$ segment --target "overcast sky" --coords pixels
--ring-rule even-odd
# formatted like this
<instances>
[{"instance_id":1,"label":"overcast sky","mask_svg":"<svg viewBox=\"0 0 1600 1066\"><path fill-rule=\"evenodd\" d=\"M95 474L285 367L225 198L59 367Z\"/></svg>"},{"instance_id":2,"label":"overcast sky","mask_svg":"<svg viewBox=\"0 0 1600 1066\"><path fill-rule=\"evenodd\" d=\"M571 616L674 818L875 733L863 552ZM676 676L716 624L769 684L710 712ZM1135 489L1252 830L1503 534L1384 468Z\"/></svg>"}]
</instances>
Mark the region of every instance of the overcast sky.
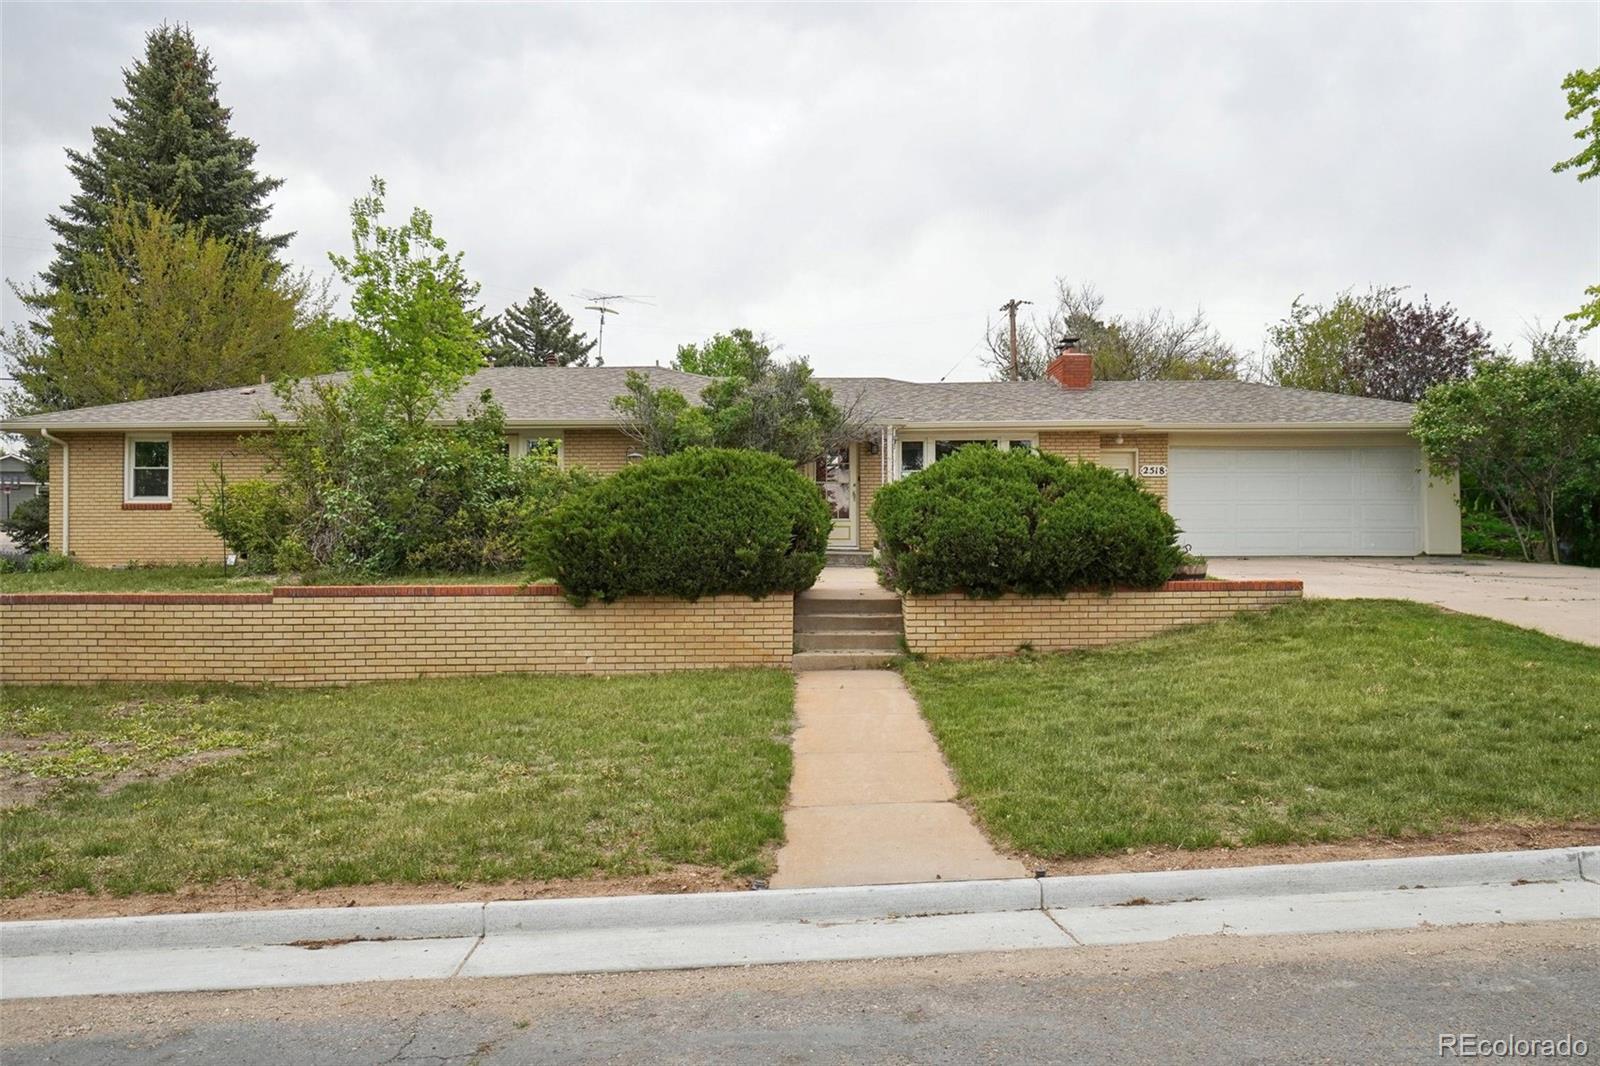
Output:
<instances>
[{"instance_id":1,"label":"overcast sky","mask_svg":"<svg viewBox=\"0 0 1600 1066\"><path fill-rule=\"evenodd\" d=\"M1558 83L1570 69L1600 65L1600 5L856 6L73 5L4 3L1 238L5 277L28 279L50 258L46 216L73 193L62 149L88 146L90 126L105 122L144 32L164 19L186 21L213 56L235 130L258 141L260 169L287 181L274 199L274 227L294 231L293 261L326 273L328 250L348 247L347 206L376 172L389 180L391 211L425 205L452 247L463 249L491 312L541 285L593 328L574 291L592 289L650 296L609 322L607 363L668 362L677 343L741 324L766 331L826 374L884 374L919 380L983 378L977 355L986 317L1011 296L1047 303L1057 275L1096 282L1112 311L1203 308L1231 341L1252 351L1298 293L1325 300L1345 288L1392 283L1455 305L1510 344L1532 320L1556 321L1600 278L1600 179L1585 185L1549 166L1577 150Z\"/></svg>"}]
</instances>

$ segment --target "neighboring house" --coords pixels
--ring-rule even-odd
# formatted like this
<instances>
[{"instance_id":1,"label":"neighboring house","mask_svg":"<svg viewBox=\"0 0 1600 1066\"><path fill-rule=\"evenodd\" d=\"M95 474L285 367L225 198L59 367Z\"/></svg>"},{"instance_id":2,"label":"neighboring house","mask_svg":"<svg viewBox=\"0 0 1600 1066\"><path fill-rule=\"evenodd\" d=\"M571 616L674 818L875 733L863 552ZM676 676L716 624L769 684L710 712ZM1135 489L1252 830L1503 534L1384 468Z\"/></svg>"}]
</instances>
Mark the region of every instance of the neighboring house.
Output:
<instances>
[{"instance_id":1,"label":"neighboring house","mask_svg":"<svg viewBox=\"0 0 1600 1066\"><path fill-rule=\"evenodd\" d=\"M1051 363L1049 379L1031 382L915 383L882 378L819 378L843 405L853 405L872 428L866 439L817 464L815 477L835 510L835 545L871 549L876 535L866 512L879 485L924 467L966 442L987 441L1003 449L1025 447L1111 466L1138 478L1177 518L1183 544L1210 555L1452 555L1461 552L1457 484L1428 478L1419 448L1407 434L1413 408L1408 404L1229 381L1092 381L1090 356L1069 349ZM222 548L187 502L218 466L233 480L260 472L262 460L240 445L240 437L262 427L264 411L283 412L271 388L253 386L12 419L1 430L46 436L51 442L51 547L94 565L219 559ZM626 371L637 368L657 386L674 386L694 401L711 379L666 369L609 366L597 368L492 368L479 371L455 398L455 415L487 388L503 408L514 448L521 454L550 441L564 464L607 474L638 458L637 443L622 432L611 401L623 393Z\"/></svg>"},{"instance_id":2,"label":"neighboring house","mask_svg":"<svg viewBox=\"0 0 1600 1066\"><path fill-rule=\"evenodd\" d=\"M9 521L16 507L26 501L38 496L40 486L31 473L30 464L21 456L0 452L0 521Z\"/></svg>"}]
</instances>

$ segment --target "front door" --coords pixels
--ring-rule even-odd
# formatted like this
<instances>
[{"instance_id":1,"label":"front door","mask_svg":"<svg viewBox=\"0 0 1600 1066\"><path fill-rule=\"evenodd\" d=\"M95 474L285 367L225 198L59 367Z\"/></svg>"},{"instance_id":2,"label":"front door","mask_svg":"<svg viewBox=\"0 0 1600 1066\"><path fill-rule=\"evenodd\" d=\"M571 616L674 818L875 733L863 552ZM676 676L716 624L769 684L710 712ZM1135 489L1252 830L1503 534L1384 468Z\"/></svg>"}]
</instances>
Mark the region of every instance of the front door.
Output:
<instances>
[{"instance_id":1,"label":"front door","mask_svg":"<svg viewBox=\"0 0 1600 1066\"><path fill-rule=\"evenodd\" d=\"M829 506L833 517L830 545L838 547L855 547L858 541L857 488L855 455L856 445L850 445L832 451L815 464L815 479Z\"/></svg>"}]
</instances>

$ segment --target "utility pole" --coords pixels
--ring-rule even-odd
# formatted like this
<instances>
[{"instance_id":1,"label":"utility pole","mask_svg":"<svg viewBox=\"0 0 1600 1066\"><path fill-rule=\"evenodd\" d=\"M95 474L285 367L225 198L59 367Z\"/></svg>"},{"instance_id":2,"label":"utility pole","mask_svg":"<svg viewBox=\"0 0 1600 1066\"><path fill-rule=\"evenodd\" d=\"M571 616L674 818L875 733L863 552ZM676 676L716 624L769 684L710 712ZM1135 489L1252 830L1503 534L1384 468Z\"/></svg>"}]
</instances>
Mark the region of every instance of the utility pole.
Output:
<instances>
[{"instance_id":1,"label":"utility pole","mask_svg":"<svg viewBox=\"0 0 1600 1066\"><path fill-rule=\"evenodd\" d=\"M1019 351L1016 318L1018 310L1022 306L1031 304L1031 301L1013 298L1002 305L999 309L1008 313L1009 323L1010 380L1014 382L1019 379Z\"/></svg>"}]
</instances>

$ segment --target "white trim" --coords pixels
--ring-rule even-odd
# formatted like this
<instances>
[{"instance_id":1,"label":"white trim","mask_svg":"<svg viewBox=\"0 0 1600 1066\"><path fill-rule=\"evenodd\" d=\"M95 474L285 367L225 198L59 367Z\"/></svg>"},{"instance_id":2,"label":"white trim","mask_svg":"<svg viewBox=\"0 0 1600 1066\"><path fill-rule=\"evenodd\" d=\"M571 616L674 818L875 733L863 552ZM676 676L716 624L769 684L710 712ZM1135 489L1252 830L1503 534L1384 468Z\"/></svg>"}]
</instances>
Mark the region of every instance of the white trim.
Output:
<instances>
[{"instance_id":1,"label":"white trim","mask_svg":"<svg viewBox=\"0 0 1600 1066\"><path fill-rule=\"evenodd\" d=\"M1024 427L1034 432L1049 429L1074 429L1160 433L1183 432L1341 432L1357 430L1410 431L1410 420L1234 423L1168 423L1129 419L1069 419L1065 420L922 422L886 420L881 424L906 429L918 434L942 430L959 431L980 430L997 434L1007 429ZM0 432L38 432L43 430L82 432L174 432L208 430L259 430L271 425L266 419L192 420L157 422L86 422L46 421L23 418L0 422ZM541 428L621 428L616 417L600 419L506 420L508 429ZM432 419L429 424L456 425L453 419Z\"/></svg>"},{"instance_id":2,"label":"white trim","mask_svg":"<svg viewBox=\"0 0 1600 1066\"><path fill-rule=\"evenodd\" d=\"M1138 447L1115 446L1111 448L1102 448L1100 452L1102 459L1099 465L1105 466L1109 469L1114 469L1102 461L1107 454L1128 455L1132 457L1128 474L1136 480L1143 481L1139 473Z\"/></svg>"},{"instance_id":3,"label":"white trim","mask_svg":"<svg viewBox=\"0 0 1600 1066\"><path fill-rule=\"evenodd\" d=\"M70 443L64 439L53 436L46 428L41 435L48 442L60 446L62 453L62 483L61 487L62 521L61 555L70 555L70 482L71 478ZM47 503L47 518L49 513Z\"/></svg>"},{"instance_id":4,"label":"white trim","mask_svg":"<svg viewBox=\"0 0 1600 1066\"><path fill-rule=\"evenodd\" d=\"M943 439L961 439L970 441L995 440L1000 451L1010 451L1012 441L1027 441L1036 452L1039 447L1037 432L1025 429L1009 429L1002 427L980 436L954 438L953 432L941 431L898 432L894 434L893 452L888 456L891 476L885 480L898 480L904 477L906 472L902 469L902 446L907 443L920 443L923 450L923 465L918 469L927 469L936 460L932 458L935 441Z\"/></svg>"},{"instance_id":5,"label":"white trim","mask_svg":"<svg viewBox=\"0 0 1600 1066\"><path fill-rule=\"evenodd\" d=\"M124 468L124 503L171 503L174 472L174 458L171 434L159 433L127 433L125 437ZM167 492L160 496L136 496L134 489L134 449L135 443L164 442L167 447Z\"/></svg>"}]
</instances>

